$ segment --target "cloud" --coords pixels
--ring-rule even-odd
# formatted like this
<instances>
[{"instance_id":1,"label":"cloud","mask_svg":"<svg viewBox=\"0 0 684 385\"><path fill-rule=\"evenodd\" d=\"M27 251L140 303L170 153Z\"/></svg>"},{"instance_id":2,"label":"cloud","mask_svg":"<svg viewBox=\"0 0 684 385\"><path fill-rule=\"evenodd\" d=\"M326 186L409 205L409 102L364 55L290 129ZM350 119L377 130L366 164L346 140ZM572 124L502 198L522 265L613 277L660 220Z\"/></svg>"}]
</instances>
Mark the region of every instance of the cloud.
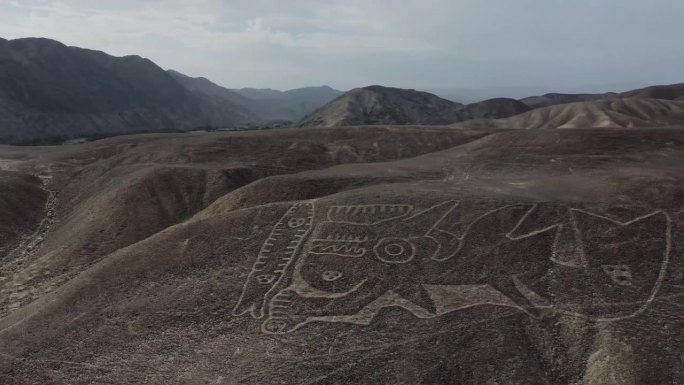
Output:
<instances>
[{"instance_id":1,"label":"cloud","mask_svg":"<svg viewBox=\"0 0 684 385\"><path fill-rule=\"evenodd\" d=\"M186 47L202 49L237 49L256 44L263 44L308 50L314 53L336 53L397 52L425 50L430 45L423 41L389 34L379 34L376 28L361 28L365 24L360 16L364 15L357 8L339 5L331 7L314 7L303 16L291 15L284 17L282 13L272 10L266 15L258 16L258 6L253 9L245 7L238 12L218 1L179 2L175 1L159 2L141 2L138 7L124 6L126 2L97 2L98 7L93 6L94 2L75 0L63 1L31 1L20 4L12 1L1 3L13 8L18 16L13 23L9 18L0 28L0 33L16 37L36 34L85 45L99 44L119 52L126 46L116 41L132 42L142 40L148 36L168 36L183 43ZM311 26L310 30L296 31L296 26Z\"/></svg>"},{"instance_id":2,"label":"cloud","mask_svg":"<svg viewBox=\"0 0 684 385\"><path fill-rule=\"evenodd\" d=\"M101 0L0 0L0 36L7 38L38 36L53 38L67 44L102 50L115 55L136 54L148 57L165 68L173 68L195 76L206 76L224 85L286 87L325 83L344 88L374 83L410 87L464 87L530 85L545 85L561 90L578 84L627 82L644 83L676 81L679 71L677 65L684 57L678 38L682 33L677 16L684 12L684 3L674 0L656 0L646 3L634 0L577 0L572 2L557 0L408 0L400 2L387 0L193 0Z\"/></svg>"}]
</instances>

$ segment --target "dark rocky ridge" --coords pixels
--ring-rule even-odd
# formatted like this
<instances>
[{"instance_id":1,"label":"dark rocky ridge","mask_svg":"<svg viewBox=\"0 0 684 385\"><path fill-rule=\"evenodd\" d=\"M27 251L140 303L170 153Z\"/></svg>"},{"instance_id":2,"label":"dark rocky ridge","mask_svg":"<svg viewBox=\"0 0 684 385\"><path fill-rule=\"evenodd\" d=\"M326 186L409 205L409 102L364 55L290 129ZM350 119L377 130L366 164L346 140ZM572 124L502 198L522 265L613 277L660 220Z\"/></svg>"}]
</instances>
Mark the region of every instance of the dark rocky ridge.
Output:
<instances>
[{"instance_id":1,"label":"dark rocky ridge","mask_svg":"<svg viewBox=\"0 0 684 385\"><path fill-rule=\"evenodd\" d=\"M513 116L529 111L531 108L525 104L514 99L506 98L495 98L479 102L466 105L461 111L459 117L460 121L465 121L475 119L494 119L505 118Z\"/></svg>"},{"instance_id":2,"label":"dark rocky ridge","mask_svg":"<svg viewBox=\"0 0 684 385\"><path fill-rule=\"evenodd\" d=\"M138 56L113 57L103 52L67 46L54 40L38 38L27 38L12 40L0 39L0 142L11 143L54 138L70 138L82 135L106 134L173 129L184 130L208 127L219 128L276 121L296 121L342 93L329 87L309 87L282 92L251 89L232 90L219 86L205 78L192 78L172 70L165 71L149 60Z\"/></svg>"},{"instance_id":3,"label":"dark rocky ridge","mask_svg":"<svg viewBox=\"0 0 684 385\"><path fill-rule=\"evenodd\" d=\"M167 129L189 129L207 126L224 127L256 119L252 112L230 101L204 98L185 89L168 74L149 60L137 56L113 57L102 52L66 46L54 40L35 38L0 40L0 141L9 142L61 136L68 137L96 133L118 133L144 130Z\"/></svg>"},{"instance_id":4,"label":"dark rocky ridge","mask_svg":"<svg viewBox=\"0 0 684 385\"><path fill-rule=\"evenodd\" d=\"M351 90L306 117L299 123L299 127L324 127L387 124L448 124L456 121L461 104L442 99L432 94L420 91L378 86L370 86Z\"/></svg>"}]
</instances>

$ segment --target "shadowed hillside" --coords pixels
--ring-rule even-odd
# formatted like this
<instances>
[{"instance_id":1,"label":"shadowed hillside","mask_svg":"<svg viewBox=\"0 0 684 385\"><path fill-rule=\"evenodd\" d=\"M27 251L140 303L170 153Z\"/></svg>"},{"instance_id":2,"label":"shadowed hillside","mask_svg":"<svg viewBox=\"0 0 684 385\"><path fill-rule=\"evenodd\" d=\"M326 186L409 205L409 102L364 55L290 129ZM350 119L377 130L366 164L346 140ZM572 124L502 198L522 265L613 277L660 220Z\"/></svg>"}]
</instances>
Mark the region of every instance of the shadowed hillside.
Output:
<instances>
[{"instance_id":1,"label":"shadowed hillside","mask_svg":"<svg viewBox=\"0 0 684 385\"><path fill-rule=\"evenodd\" d=\"M519 101L507 98L496 98L466 105L459 113L459 120L463 121L475 119L493 119L504 118L520 114L530 110L530 107Z\"/></svg>"},{"instance_id":2,"label":"shadowed hillside","mask_svg":"<svg viewBox=\"0 0 684 385\"><path fill-rule=\"evenodd\" d=\"M44 214L43 210L48 198L48 193L42 188L40 180L35 177L2 170L2 161L0 161L0 219L0 264L4 264L14 257L9 253L21 243L25 241L29 242L28 236L33 235L38 228Z\"/></svg>"},{"instance_id":3,"label":"shadowed hillside","mask_svg":"<svg viewBox=\"0 0 684 385\"><path fill-rule=\"evenodd\" d=\"M12 40L0 39L0 142L13 142L55 137L74 137L85 134L102 133L117 133L163 129L190 129L209 126L225 127L256 119L252 112L228 100L209 99L192 93L179 84L167 73L149 60L138 56L113 57L102 52L66 46L53 40L33 38Z\"/></svg>"}]
</instances>

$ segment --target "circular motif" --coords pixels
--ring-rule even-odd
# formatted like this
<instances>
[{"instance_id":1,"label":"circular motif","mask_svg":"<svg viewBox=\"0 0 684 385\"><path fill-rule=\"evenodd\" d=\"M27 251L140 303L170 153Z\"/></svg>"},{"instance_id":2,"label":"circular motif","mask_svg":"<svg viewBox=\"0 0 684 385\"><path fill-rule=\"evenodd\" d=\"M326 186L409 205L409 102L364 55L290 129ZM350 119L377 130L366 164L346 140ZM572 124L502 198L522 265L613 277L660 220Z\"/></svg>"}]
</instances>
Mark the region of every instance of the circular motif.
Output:
<instances>
[{"instance_id":1,"label":"circular motif","mask_svg":"<svg viewBox=\"0 0 684 385\"><path fill-rule=\"evenodd\" d=\"M376 257L383 262L390 264L408 263L414 258L416 249L414 244L403 238L383 238L375 245L374 250Z\"/></svg>"},{"instance_id":2,"label":"circular motif","mask_svg":"<svg viewBox=\"0 0 684 385\"><path fill-rule=\"evenodd\" d=\"M267 333L276 334L286 332L289 326L289 325L286 321L277 319L267 319L262 325L262 330Z\"/></svg>"},{"instance_id":3,"label":"circular motif","mask_svg":"<svg viewBox=\"0 0 684 385\"><path fill-rule=\"evenodd\" d=\"M324 271L321 275L321 278L325 281L331 282L336 280L342 277L344 275L341 272L332 270L326 270L328 271Z\"/></svg>"},{"instance_id":4,"label":"circular motif","mask_svg":"<svg viewBox=\"0 0 684 385\"><path fill-rule=\"evenodd\" d=\"M397 256L402 254L406 251L403 245L396 243L391 243L384 246L384 251L389 255L393 256Z\"/></svg>"},{"instance_id":5,"label":"circular motif","mask_svg":"<svg viewBox=\"0 0 684 385\"><path fill-rule=\"evenodd\" d=\"M290 218L288 222L288 226L291 228L295 228L303 226L306 222L306 218Z\"/></svg>"}]
</instances>

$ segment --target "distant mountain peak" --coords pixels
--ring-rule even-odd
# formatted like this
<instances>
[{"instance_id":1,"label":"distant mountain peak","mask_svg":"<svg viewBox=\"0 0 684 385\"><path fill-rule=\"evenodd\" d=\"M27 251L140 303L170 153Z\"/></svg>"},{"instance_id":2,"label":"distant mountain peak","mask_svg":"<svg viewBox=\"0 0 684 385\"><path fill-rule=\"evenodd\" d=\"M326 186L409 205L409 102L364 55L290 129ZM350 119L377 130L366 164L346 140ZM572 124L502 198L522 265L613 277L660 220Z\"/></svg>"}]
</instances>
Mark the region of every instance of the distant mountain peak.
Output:
<instances>
[{"instance_id":1,"label":"distant mountain peak","mask_svg":"<svg viewBox=\"0 0 684 385\"><path fill-rule=\"evenodd\" d=\"M442 98L428 92L377 85L372 85L351 90L305 118L298 124L302 126L320 126L324 127L354 125L393 124L401 125L406 124L450 124L467 120L482 118L500 118L512 116L528 111L529 107L517 100L506 98L500 98L490 99L482 102L465 105Z\"/></svg>"},{"instance_id":2,"label":"distant mountain peak","mask_svg":"<svg viewBox=\"0 0 684 385\"><path fill-rule=\"evenodd\" d=\"M461 104L443 99L431 94L423 92L375 85L353 89L335 99L325 106L306 117L300 122L298 126L319 126L324 127L354 125L387 124L446 124L458 121L458 111L462 108Z\"/></svg>"}]
</instances>

